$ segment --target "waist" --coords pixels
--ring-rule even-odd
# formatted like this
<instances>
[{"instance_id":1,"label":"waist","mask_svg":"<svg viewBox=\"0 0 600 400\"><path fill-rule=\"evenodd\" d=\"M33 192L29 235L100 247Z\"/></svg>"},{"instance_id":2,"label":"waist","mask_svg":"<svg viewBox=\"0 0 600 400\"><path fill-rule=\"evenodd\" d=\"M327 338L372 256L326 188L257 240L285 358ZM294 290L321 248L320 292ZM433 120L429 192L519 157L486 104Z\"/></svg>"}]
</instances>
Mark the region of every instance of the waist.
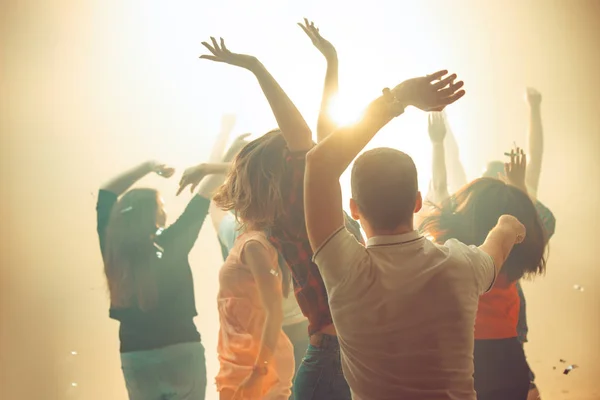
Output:
<instances>
[{"instance_id":1,"label":"waist","mask_svg":"<svg viewBox=\"0 0 600 400\"><path fill-rule=\"evenodd\" d=\"M121 321L119 332L120 344L120 352L124 353L147 350L152 350L183 343L200 342L201 338L199 333L191 317L189 320L165 323L142 324L126 321Z\"/></svg>"},{"instance_id":2,"label":"waist","mask_svg":"<svg viewBox=\"0 0 600 400\"><path fill-rule=\"evenodd\" d=\"M317 348L324 349L331 347L339 348L339 344L337 336L333 327L333 325L330 325L327 330L329 331L333 330L333 334L326 333L322 331L314 334L310 335L309 341L310 345Z\"/></svg>"}]
</instances>

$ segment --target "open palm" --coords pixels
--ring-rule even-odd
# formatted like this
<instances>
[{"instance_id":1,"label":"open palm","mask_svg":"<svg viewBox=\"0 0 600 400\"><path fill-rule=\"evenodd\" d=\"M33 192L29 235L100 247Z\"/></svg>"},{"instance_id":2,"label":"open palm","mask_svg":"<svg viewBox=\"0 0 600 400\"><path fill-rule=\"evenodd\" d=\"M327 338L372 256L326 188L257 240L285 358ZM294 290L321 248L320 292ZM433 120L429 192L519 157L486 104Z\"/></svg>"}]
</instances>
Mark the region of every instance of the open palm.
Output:
<instances>
[{"instance_id":1,"label":"open palm","mask_svg":"<svg viewBox=\"0 0 600 400\"><path fill-rule=\"evenodd\" d=\"M425 111L441 111L448 105L453 103L465 95L465 90L460 90L465 84L461 81L454 83L458 75L454 74L444 77L448 72L447 70L442 70L427 76L409 79L396 86L392 91L394 97L408 105L411 105Z\"/></svg>"},{"instance_id":2,"label":"open palm","mask_svg":"<svg viewBox=\"0 0 600 400\"><path fill-rule=\"evenodd\" d=\"M319 31L319 28L315 27L314 22L308 20L304 17L304 24L298 23L300 27L311 40L314 46L327 58L337 57L337 53L335 47L328 41L322 37Z\"/></svg>"},{"instance_id":3,"label":"open palm","mask_svg":"<svg viewBox=\"0 0 600 400\"><path fill-rule=\"evenodd\" d=\"M202 42L202 45L208 49L212 55L201 55L200 58L228 64L248 69L250 69L258 63L258 60L252 56L241 54L233 53L227 49L223 38L220 38L220 43L213 37L210 38L212 45L207 42Z\"/></svg>"}]
</instances>

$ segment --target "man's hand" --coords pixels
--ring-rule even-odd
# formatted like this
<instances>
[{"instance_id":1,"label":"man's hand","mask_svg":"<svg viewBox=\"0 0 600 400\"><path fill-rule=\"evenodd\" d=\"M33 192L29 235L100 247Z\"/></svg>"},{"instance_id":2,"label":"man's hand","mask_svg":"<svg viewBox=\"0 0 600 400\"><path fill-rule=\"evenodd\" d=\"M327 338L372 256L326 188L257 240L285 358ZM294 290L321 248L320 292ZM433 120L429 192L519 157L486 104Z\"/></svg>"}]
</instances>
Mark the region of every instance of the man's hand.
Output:
<instances>
[{"instance_id":1,"label":"man's hand","mask_svg":"<svg viewBox=\"0 0 600 400\"><path fill-rule=\"evenodd\" d=\"M510 162L505 163L505 177L506 183L515 187L527 193L527 188L525 182L526 175L527 157L522 149L518 147L509 153L504 153L510 157Z\"/></svg>"},{"instance_id":2,"label":"man's hand","mask_svg":"<svg viewBox=\"0 0 600 400\"><path fill-rule=\"evenodd\" d=\"M443 143L446 135L446 126L444 114L439 112L434 112L429 114L428 121L428 131L430 139L432 143Z\"/></svg>"},{"instance_id":3,"label":"man's hand","mask_svg":"<svg viewBox=\"0 0 600 400\"><path fill-rule=\"evenodd\" d=\"M304 24L297 23L311 40L314 46L324 55L327 60L337 59L337 53L335 47L328 41L321 36L319 32L319 28L315 27L313 22L308 20L304 17Z\"/></svg>"},{"instance_id":4,"label":"man's hand","mask_svg":"<svg viewBox=\"0 0 600 400\"><path fill-rule=\"evenodd\" d=\"M528 103L531 107L538 107L541 105L542 97L541 93L535 89L530 87L526 89L526 99Z\"/></svg>"},{"instance_id":5,"label":"man's hand","mask_svg":"<svg viewBox=\"0 0 600 400\"><path fill-rule=\"evenodd\" d=\"M409 79L396 86L391 92L397 100L405 105L411 105L425 111L441 111L448 105L453 103L465 95L465 90L458 90L463 87L464 82L460 81L455 83L456 73L443 78L449 71L443 70L427 76Z\"/></svg>"},{"instance_id":6,"label":"man's hand","mask_svg":"<svg viewBox=\"0 0 600 400\"><path fill-rule=\"evenodd\" d=\"M214 37L211 37L212 46L206 42L202 42L202 45L208 49L213 55L201 55L200 58L228 64L251 70L259 64L258 60L252 56L241 54L232 53L227 49L223 38L220 38L220 45Z\"/></svg>"},{"instance_id":7,"label":"man's hand","mask_svg":"<svg viewBox=\"0 0 600 400\"><path fill-rule=\"evenodd\" d=\"M175 171L175 168L165 165L167 164L162 164L154 163L152 170L156 174L165 178L169 178L174 175Z\"/></svg>"}]
</instances>

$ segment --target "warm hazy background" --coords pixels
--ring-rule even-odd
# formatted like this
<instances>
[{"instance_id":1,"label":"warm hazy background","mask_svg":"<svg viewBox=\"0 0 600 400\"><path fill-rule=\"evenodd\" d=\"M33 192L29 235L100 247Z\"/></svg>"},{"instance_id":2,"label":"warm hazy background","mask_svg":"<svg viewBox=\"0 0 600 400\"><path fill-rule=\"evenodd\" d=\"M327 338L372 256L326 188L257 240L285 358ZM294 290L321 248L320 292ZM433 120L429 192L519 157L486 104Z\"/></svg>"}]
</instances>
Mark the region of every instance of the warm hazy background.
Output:
<instances>
[{"instance_id":1,"label":"warm hazy background","mask_svg":"<svg viewBox=\"0 0 600 400\"><path fill-rule=\"evenodd\" d=\"M478 175L487 160L499 157L515 140L524 145L528 111L523 100L524 86L531 85L542 91L546 146L540 196L559 219L546 277L526 286L531 332L527 350L545 399L600 400L600 277L596 231L600 225L600 0L497 1L465 0L395 1L256 0L252 1L32 0L2 0L0 11L0 112L2 189L0 259L0 399L106 399L125 400L126 393L120 369L116 321L108 320L108 305L95 229L95 194L99 184L120 171L148 158L158 158L182 168L207 158L223 112L238 114L236 133L266 131L276 125L257 84L248 72L198 59L201 41L213 35L226 37L231 50L256 54L285 88L313 126L316 119L325 62L294 22L305 16L315 20L324 36L336 44L340 57L341 90L350 111L376 96L382 87L394 85L405 78L443 68L458 72L466 83L467 97L447 110L470 178ZM216 373L215 343L218 326L215 301L220 254L210 223L206 225L190 258L195 274L199 328L207 349L209 384ZM375 143L397 146L413 155L420 169L422 188L430 175L425 113L410 112L379 135ZM176 178L169 182L152 176L143 182L163 189L173 220L190 196L175 199ZM568 376L563 375L560 358L580 366ZM214 387L210 385L208 399L215 399ZM577 283L586 289L582 292L572 289Z\"/></svg>"}]
</instances>

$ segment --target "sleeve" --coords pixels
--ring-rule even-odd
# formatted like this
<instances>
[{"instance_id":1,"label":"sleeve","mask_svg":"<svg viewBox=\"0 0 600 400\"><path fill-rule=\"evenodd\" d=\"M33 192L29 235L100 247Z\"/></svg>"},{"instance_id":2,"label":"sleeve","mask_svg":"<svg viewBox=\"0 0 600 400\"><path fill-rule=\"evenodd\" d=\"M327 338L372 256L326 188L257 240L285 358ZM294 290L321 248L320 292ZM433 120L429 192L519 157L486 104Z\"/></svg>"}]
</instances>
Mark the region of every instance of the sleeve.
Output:
<instances>
[{"instance_id":1,"label":"sleeve","mask_svg":"<svg viewBox=\"0 0 600 400\"><path fill-rule=\"evenodd\" d=\"M186 255L190 252L196 241L203 224L208 214L210 204L210 200L200 195L195 195L189 203L180 217L161 234L160 243L165 245L165 251L181 255Z\"/></svg>"},{"instance_id":2,"label":"sleeve","mask_svg":"<svg viewBox=\"0 0 600 400\"><path fill-rule=\"evenodd\" d=\"M535 207L537 212L540 218L548 239L550 239L554 235L555 231L556 223L556 219L553 213L543 204L539 201L535 201Z\"/></svg>"},{"instance_id":3,"label":"sleeve","mask_svg":"<svg viewBox=\"0 0 600 400\"><path fill-rule=\"evenodd\" d=\"M288 152L286 156L286 177L284 186L282 189L282 194L284 203L285 219L277 226L293 236L307 238L304 215L304 179L306 163L306 152L296 152L294 153Z\"/></svg>"},{"instance_id":4,"label":"sleeve","mask_svg":"<svg viewBox=\"0 0 600 400\"><path fill-rule=\"evenodd\" d=\"M235 241L239 235L239 225L234 215L230 213L223 218L219 226L218 233L218 237L222 244L226 247L228 252L233 248Z\"/></svg>"},{"instance_id":5,"label":"sleeve","mask_svg":"<svg viewBox=\"0 0 600 400\"><path fill-rule=\"evenodd\" d=\"M102 253L104 250L104 238L107 226L109 222L111 212L119 197L115 193L108 191L104 190L100 190L98 194L96 209L97 215L97 231Z\"/></svg>"},{"instance_id":6,"label":"sleeve","mask_svg":"<svg viewBox=\"0 0 600 400\"><path fill-rule=\"evenodd\" d=\"M364 272L363 265L369 262L369 256L365 247L359 243L355 237L346 228L342 226L325 241L314 253L313 260L318 267L328 292L337 287L346 283L351 282L358 276L359 272Z\"/></svg>"},{"instance_id":7,"label":"sleeve","mask_svg":"<svg viewBox=\"0 0 600 400\"><path fill-rule=\"evenodd\" d=\"M474 277L478 292L481 295L490 291L494 284L496 276L494 261L492 257L477 247L464 244L455 239L450 239L443 245L450 249L453 253L462 255L463 259L467 262Z\"/></svg>"}]
</instances>

